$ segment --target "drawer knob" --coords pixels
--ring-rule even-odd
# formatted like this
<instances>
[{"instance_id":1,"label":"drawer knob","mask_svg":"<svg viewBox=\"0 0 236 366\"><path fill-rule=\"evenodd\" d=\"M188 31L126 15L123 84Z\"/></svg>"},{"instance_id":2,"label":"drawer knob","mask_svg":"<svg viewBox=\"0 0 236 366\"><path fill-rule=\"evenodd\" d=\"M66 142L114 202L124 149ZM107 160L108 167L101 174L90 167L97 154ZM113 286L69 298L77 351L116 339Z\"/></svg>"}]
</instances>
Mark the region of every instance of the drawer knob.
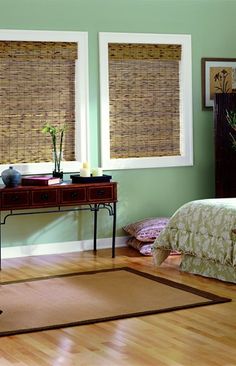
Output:
<instances>
[{"instance_id":1,"label":"drawer knob","mask_svg":"<svg viewBox=\"0 0 236 366\"><path fill-rule=\"evenodd\" d=\"M74 199L74 198L78 198L78 192L72 192L71 194L71 198Z\"/></svg>"},{"instance_id":2,"label":"drawer knob","mask_svg":"<svg viewBox=\"0 0 236 366\"><path fill-rule=\"evenodd\" d=\"M20 199L19 195L14 195L11 197L11 201L14 202L15 202L19 201L19 197Z\"/></svg>"},{"instance_id":3,"label":"drawer knob","mask_svg":"<svg viewBox=\"0 0 236 366\"><path fill-rule=\"evenodd\" d=\"M105 190L101 189L99 190L97 190L97 196L103 196L105 192Z\"/></svg>"},{"instance_id":4,"label":"drawer knob","mask_svg":"<svg viewBox=\"0 0 236 366\"><path fill-rule=\"evenodd\" d=\"M41 194L41 198L43 201L47 201L49 197L48 193L43 193Z\"/></svg>"}]
</instances>

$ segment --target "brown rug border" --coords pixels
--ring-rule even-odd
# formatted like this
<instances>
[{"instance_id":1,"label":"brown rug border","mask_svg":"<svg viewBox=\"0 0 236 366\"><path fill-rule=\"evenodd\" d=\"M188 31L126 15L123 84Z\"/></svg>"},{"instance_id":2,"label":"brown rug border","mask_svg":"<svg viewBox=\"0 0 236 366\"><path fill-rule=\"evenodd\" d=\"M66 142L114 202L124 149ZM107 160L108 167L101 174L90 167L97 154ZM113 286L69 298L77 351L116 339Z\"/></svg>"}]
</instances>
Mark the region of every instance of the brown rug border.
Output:
<instances>
[{"instance_id":1,"label":"brown rug border","mask_svg":"<svg viewBox=\"0 0 236 366\"><path fill-rule=\"evenodd\" d=\"M127 314L123 314L115 316L111 316L103 318L97 318L86 320L67 323L63 323L49 326L26 329L20 329L13 331L8 331L0 332L0 337L14 335L57 329L71 327L76 326L93 324L101 322L117 320L121 319L151 315L185 309L228 302L232 301L232 299L224 297L219 296L212 293L200 290L196 288L167 279L144 272L128 267L119 267L115 268L103 269L83 272L75 272L63 274L48 276L39 277L19 280L14 281L10 281L0 282L0 286L2 286L17 283L37 281L47 280L52 278L67 277L82 275L96 274L96 273L116 271L126 271L166 285L172 287L200 296L209 300L209 301L172 307L164 308L166 309L151 310ZM0 312L1 315L1 309Z\"/></svg>"}]
</instances>

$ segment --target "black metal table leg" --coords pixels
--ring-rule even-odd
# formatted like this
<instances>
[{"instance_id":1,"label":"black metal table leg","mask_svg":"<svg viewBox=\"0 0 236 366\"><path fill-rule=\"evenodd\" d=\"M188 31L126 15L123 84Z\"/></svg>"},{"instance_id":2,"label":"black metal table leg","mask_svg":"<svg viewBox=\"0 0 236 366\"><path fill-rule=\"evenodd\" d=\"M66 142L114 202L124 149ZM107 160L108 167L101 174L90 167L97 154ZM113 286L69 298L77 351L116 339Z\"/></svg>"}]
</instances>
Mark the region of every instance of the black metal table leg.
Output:
<instances>
[{"instance_id":1,"label":"black metal table leg","mask_svg":"<svg viewBox=\"0 0 236 366\"><path fill-rule=\"evenodd\" d=\"M0 222L0 271L1 269L2 255L2 249L1 240L2 242L1 237L1 233L2 235L1 230L2 225Z\"/></svg>"},{"instance_id":2,"label":"black metal table leg","mask_svg":"<svg viewBox=\"0 0 236 366\"><path fill-rule=\"evenodd\" d=\"M98 206L96 203L94 206L94 239L93 237L94 252L98 251L97 250L97 216Z\"/></svg>"},{"instance_id":3,"label":"black metal table leg","mask_svg":"<svg viewBox=\"0 0 236 366\"><path fill-rule=\"evenodd\" d=\"M1 210L0 213L0 271L2 267L1 265L2 259L2 225L6 224L6 219L11 216L33 215L38 214L46 213L48 214L58 212L62 213L65 212L89 210L94 212L94 228L93 245L93 249L96 254L97 248L97 215L100 208L102 209L106 209L109 211L109 215L114 217L113 218L112 243L112 258L116 257L115 256L115 250L116 228L116 202L113 202L113 206L112 207L112 203L106 204L107 203L102 203L91 205L93 204L88 204L89 207L78 208L68 209L63 209L59 206L57 210L43 211L22 212L16 213L12 210L4 216L3 221L2 219Z\"/></svg>"},{"instance_id":4,"label":"black metal table leg","mask_svg":"<svg viewBox=\"0 0 236 366\"><path fill-rule=\"evenodd\" d=\"M113 225L112 240L112 258L115 258L115 246L116 230L116 202L114 202L113 205Z\"/></svg>"}]
</instances>

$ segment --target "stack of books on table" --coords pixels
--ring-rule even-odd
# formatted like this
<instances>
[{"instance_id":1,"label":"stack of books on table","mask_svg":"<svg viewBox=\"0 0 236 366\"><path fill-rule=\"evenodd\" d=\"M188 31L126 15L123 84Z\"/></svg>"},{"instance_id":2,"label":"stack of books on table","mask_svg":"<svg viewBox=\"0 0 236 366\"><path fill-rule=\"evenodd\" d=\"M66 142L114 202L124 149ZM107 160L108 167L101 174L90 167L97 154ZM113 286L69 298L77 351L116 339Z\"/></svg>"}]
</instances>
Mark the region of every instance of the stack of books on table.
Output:
<instances>
[{"instance_id":1,"label":"stack of books on table","mask_svg":"<svg viewBox=\"0 0 236 366\"><path fill-rule=\"evenodd\" d=\"M60 178L51 176L52 175L43 175L39 176L28 176L22 177L21 181L21 185L26 186L47 186L60 183L61 182Z\"/></svg>"}]
</instances>

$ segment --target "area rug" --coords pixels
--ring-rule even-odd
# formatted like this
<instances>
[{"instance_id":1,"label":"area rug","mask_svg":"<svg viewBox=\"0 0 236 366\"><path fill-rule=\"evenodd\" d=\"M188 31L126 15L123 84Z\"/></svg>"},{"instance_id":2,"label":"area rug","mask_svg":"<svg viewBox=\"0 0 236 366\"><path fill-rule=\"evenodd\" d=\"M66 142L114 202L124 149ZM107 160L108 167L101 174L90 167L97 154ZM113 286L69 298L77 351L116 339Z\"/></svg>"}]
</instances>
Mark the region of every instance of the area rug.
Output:
<instances>
[{"instance_id":1,"label":"area rug","mask_svg":"<svg viewBox=\"0 0 236 366\"><path fill-rule=\"evenodd\" d=\"M230 301L228 298L224 298L158 277L129 268L120 268L88 272L67 274L50 277L46 277L14 282L7 282L1 283L0 292L0 308L2 312L0 316L0 336L4 336L37 331L88 324L99 322L147 315Z\"/></svg>"}]
</instances>

